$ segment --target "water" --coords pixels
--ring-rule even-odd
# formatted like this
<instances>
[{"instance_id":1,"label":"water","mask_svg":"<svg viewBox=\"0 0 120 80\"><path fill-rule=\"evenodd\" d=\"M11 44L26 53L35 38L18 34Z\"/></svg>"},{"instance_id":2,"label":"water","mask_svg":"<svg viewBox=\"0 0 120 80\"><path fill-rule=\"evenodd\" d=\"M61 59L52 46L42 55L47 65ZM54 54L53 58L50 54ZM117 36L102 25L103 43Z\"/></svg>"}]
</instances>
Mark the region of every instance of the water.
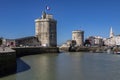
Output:
<instances>
[{"instance_id":1,"label":"water","mask_svg":"<svg viewBox=\"0 0 120 80\"><path fill-rule=\"evenodd\" d=\"M72 52L74 53L70 53L52 54L45 54L35 55L25 56L20 59L18 59L17 64L18 65L17 72L19 72L13 75L8 76L1 78L0 79L1 80L120 80L120 55L111 54L99 53L85 53L75 52L77 53Z\"/></svg>"}]
</instances>

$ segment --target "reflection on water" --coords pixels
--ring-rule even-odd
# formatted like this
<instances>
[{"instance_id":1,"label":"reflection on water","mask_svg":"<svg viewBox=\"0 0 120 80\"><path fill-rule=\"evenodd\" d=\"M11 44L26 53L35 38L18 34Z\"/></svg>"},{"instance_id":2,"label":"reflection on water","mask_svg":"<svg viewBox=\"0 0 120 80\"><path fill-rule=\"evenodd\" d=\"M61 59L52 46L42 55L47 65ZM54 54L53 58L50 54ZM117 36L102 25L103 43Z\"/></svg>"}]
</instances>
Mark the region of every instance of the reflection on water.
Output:
<instances>
[{"instance_id":1,"label":"reflection on water","mask_svg":"<svg viewBox=\"0 0 120 80\"><path fill-rule=\"evenodd\" d=\"M73 53L69 53L53 54L46 54L34 55L22 57L21 60L22 60L28 65L25 65L19 64L18 71L18 73L14 75L9 76L2 78L0 78L0 80L119 80L120 78L120 55L107 54L91 53L85 53L75 52L77 53L71 52ZM19 61L18 59L18 63L21 63ZM19 71L20 70L22 71Z\"/></svg>"}]
</instances>

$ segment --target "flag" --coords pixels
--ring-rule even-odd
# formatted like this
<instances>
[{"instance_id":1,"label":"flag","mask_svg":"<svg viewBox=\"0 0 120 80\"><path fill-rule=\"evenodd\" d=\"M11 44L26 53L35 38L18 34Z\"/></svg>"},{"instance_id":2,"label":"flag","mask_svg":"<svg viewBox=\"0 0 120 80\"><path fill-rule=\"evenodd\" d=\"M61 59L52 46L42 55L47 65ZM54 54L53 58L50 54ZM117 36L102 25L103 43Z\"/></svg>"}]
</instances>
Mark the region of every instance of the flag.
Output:
<instances>
[{"instance_id":1,"label":"flag","mask_svg":"<svg viewBox=\"0 0 120 80\"><path fill-rule=\"evenodd\" d=\"M48 6L45 7L47 8L45 9L50 10L50 7Z\"/></svg>"}]
</instances>

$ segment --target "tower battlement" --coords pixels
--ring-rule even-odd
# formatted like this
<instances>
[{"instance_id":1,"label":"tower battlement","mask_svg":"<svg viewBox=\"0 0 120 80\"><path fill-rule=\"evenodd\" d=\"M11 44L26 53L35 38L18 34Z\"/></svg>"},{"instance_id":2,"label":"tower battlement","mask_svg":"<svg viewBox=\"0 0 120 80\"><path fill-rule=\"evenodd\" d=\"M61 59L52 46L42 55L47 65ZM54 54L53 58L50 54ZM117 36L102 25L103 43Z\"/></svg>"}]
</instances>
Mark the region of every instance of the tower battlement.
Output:
<instances>
[{"instance_id":1,"label":"tower battlement","mask_svg":"<svg viewBox=\"0 0 120 80\"><path fill-rule=\"evenodd\" d=\"M57 45L57 31L55 30L57 30L56 26L57 22L53 17L54 16L50 14L46 14L45 12L42 12L42 14L41 18L36 19L35 22L35 34L39 41L42 46L51 46L56 47Z\"/></svg>"}]
</instances>

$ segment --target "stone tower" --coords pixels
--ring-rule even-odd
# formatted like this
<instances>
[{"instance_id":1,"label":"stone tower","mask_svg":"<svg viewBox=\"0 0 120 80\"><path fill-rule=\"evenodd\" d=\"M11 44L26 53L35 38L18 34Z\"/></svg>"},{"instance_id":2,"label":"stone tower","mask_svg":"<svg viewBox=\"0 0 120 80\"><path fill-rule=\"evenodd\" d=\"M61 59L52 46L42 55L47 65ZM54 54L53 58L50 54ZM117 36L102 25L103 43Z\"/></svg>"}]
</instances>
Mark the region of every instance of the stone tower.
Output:
<instances>
[{"instance_id":1,"label":"stone tower","mask_svg":"<svg viewBox=\"0 0 120 80\"><path fill-rule=\"evenodd\" d=\"M52 47L56 47L57 45L57 27L56 29L57 22L54 18L53 20L53 15L47 14L44 12L42 12L42 14L41 18L36 19L35 22L35 34L39 41L42 47L43 46Z\"/></svg>"},{"instance_id":2,"label":"stone tower","mask_svg":"<svg viewBox=\"0 0 120 80\"><path fill-rule=\"evenodd\" d=\"M110 31L110 35L109 36L110 38L114 36L114 34L111 26Z\"/></svg>"},{"instance_id":3,"label":"stone tower","mask_svg":"<svg viewBox=\"0 0 120 80\"><path fill-rule=\"evenodd\" d=\"M83 46L84 42L84 31L78 30L74 31L72 31L72 40L75 40L76 41L76 45L79 46Z\"/></svg>"}]
</instances>

